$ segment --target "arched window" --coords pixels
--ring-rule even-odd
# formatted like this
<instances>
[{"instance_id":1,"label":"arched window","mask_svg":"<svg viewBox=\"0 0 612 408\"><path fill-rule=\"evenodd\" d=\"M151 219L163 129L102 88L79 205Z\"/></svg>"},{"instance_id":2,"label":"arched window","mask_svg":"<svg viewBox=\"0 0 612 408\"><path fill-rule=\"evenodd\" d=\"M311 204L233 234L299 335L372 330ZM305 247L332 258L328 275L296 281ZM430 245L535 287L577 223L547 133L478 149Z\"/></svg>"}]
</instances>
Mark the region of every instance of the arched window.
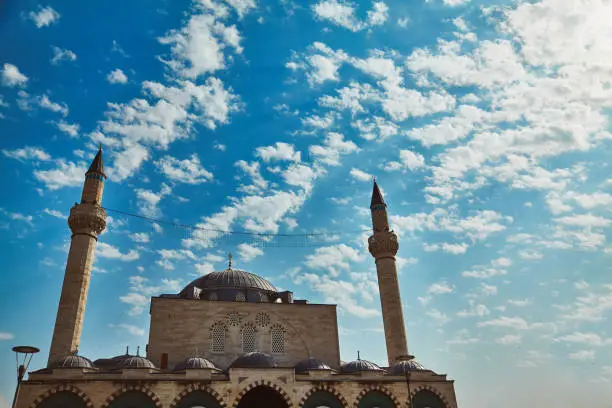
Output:
<instances>
[{"instance_id":1,"label":"arched window","mask_svg":"<svg viewBox=\"0 0 612 408\"><path fill-rule=\"evenodd\" d=\"M225 325L219 323L215 323L211 328L210 333L210 337L211 351L215 353L220 353L225 351L226 329Z\"/></svg>"},{"instance_id":2,"label":"arched window","mask_svg":"<svg viewBox=\"0 0 612 408\"><path fill-rule=\"evenodd\" d=\"M215 292L211 292L209 295L208 300L211 301L217 301L218 299L217 293Z\"/></svg>"},{"instance_id":3,"label":"arched window","mask_svg":"<svg viewBox=\"0 0 612 408\"><path fill-rule=\"evenodd\" d=\"M241 292L237 292L235 296L235 301L240 302L244 302L246 301L246 297L244 293Z\"/></svg>"},{"instance_id":4,"label":"arched window","mask_svg":"<svg viewBox=\"0 0 612 408\"><path fill-rule=\"evenodd\" d=\"M245 325L242 329L242 351L246 353L251 352L256 352L256 343L255 328L250 325Z\"/></svg>"},{"instance_id":5,"label":"arched window","mask_svg":"<svg viewBox=\"0 0 612 408\"><path fill-rule=\"evenodd\" d=\"M274 325L271 329L271 349L272 353L285 353L285 330L282 326L278 325Z\"/></svg>"}]
</instances>

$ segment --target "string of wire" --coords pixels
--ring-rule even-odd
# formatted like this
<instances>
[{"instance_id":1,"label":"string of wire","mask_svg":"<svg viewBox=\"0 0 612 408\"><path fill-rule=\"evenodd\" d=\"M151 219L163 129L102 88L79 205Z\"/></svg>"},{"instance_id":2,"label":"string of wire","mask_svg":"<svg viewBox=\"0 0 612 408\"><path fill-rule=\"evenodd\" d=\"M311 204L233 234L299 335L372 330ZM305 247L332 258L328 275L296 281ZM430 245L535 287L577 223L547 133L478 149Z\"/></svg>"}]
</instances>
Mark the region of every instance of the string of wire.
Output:
<instances>
[{"instance_id":1,"label":"string of wire","mask_svg":"<svg viewBox=\"0 0 612 408\"><path fill-rule=\"evenodd\" d=\"M179 223L163 220L119 210L113 209L106 207L102 207L105 211L139 219L152 223L171 226L176 228L180 228L204 231L207 232L214 232L222 234L227 234L251 236L266 237L311 237L331 235L352 234L356 234L364 232L371 232L371 229L363 229L348 231L333 231L289 234L287 233L280 234L276 233L260 233L244 231L233 231L202 227L197 225Z\"/></svg>"}]
</instances>

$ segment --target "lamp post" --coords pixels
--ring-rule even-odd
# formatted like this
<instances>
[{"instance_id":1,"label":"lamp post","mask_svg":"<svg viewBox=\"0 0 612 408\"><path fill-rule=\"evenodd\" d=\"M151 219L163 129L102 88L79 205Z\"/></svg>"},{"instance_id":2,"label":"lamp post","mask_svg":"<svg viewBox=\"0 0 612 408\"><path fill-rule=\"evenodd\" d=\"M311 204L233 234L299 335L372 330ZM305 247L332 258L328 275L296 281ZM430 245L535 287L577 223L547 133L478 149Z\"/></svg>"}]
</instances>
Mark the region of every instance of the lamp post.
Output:
<instances>
[{"instance_id":1,"label":"lamp post","mask_svg":"<svg viewBox=\"0 0 612 408\"><path fill-rule=\"evenodd\" d=\"M13 400L12 408L16 407L20 386L29 365L34 354L40 351L38 348L30 346L18 346L11 348L15 353L16 357L17 373L17 383ZM19 359L20 355L24 356L23 357L20 363Z\"/></svg>"}]
</instances>

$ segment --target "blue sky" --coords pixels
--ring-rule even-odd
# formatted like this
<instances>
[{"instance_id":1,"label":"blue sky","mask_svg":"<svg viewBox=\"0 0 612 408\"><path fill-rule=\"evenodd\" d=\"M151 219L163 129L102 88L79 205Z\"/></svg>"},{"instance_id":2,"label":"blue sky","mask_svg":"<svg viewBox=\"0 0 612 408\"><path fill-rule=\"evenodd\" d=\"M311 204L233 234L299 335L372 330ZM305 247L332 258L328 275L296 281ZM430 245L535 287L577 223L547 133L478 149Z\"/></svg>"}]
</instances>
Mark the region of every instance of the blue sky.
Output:
<instances>
[{"instance_id":1,"label":"blue sky","mask_svg":"<svg viewBox=\"0 0 612 408\"><path fill-rule=\"evenodd\" d=\"M226 0L111 2L5 1L0 8L0 48L0 239L4 246L0 304L0 405L8 406L14 385L12 345L25 343L42 348L32 367L41 368L46 362L70 235L65 216L79 196L84 172L99 143L103 145L108 177L103 206L159 219L213 229L282 234L324 233L315 246L291 248L260 247L241 237L194 236L183 230L113 214L98 245L80 352L91 359L112 356L147 342L149 296L177 292L198 275L225 268L227 251L234 253L234 265L270 279L274 284L312 302L338 303L342 359L351 360L358 354L382 365L386 361L374 264L366 248L372 175L377 177L389 206L391 225L400 234L400 278L410 351L426 366L454 378L460 405L474 407L554 406L574 407L587 398L593 407L610 406L612 373L610 208L612 204L610 111L612 104L612 36L607 17L612 13L612 2L605 0L480 1L476 0L291 1Z\"/></svg>"}]
</instances>

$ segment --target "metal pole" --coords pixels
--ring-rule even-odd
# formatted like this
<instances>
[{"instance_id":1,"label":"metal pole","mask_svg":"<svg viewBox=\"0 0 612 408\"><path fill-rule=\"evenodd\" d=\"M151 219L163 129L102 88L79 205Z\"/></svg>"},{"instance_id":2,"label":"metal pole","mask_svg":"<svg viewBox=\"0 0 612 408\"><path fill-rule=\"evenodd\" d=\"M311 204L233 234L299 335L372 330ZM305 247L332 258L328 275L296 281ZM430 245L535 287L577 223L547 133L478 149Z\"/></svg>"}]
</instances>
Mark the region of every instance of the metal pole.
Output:
<instances>
[{"instance_id":1,"label":"metal pole","mask_svg":"<svg viewBox=\"0 0 612 408\"><path fill-rule=\"evenodd\" d=\"M18 368L17 384L16 387L13 400L12 407L12 408L16 408L17 404L18 396L20 388L21 383L26 370L24 365L20 365Z\"/></svg>"}]
</instances>

